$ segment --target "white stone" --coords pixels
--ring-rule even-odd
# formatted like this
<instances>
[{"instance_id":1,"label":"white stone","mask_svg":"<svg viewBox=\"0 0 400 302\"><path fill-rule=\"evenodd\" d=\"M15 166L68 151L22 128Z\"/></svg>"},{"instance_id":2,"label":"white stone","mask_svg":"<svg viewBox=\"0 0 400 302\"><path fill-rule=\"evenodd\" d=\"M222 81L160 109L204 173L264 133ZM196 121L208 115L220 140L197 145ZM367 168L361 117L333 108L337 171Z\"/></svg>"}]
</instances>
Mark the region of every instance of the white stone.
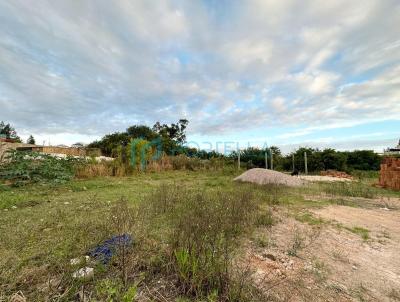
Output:
<instances>
[{"instance_id":1,"label":"white stone","mask_svg":"<svg viewBox=\"0 0 400 302\"><path fill-rule=\"evenodd\" d=\"M94 276L94 268L89 267L85 267L75 271L72 275L72 277L76 279L78 278L81 279L86 279L90 278Z\"/></svg>"},{"instance_id":2,"label":"white stone","mask_svg":"<svg viewBox=\"0 0 400 302\"><path fill-rule=\"evenodd\" d=\"M89 262L90 258L90 257L86 255L87 256L82 257L74 258L70 260L70 264L73 266L86 262L86 263Z\"/></svg>"}]
</instances>

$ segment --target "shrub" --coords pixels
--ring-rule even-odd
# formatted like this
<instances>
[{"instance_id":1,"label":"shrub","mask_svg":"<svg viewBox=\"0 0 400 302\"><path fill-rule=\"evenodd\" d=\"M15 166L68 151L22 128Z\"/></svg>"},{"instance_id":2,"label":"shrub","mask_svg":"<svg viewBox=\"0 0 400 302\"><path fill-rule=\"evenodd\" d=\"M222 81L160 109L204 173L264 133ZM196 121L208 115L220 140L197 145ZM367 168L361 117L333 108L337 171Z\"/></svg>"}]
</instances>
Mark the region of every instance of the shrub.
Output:
<instances>
[{"instance_id":1,"label":"shrub","mask_svg":"<svg viewBox=\"0 0 400 302\"><path fill-rule=\"evenodd\" d=\"M78 164L79 160L70 157L64 158L58 158L50 155L28 151L19 151L13 150L8 152L5 162L0 167L0 180L3 180L15 186L20 186L28 183L41 182L61 183L73 179L75 167Z\"/></svg>"},{"instance_id":2,"label":"shrub","mask_svg":"<svg viewBox=\"0 0 400 302\"><path fill-rule=\"evenodd\" d=\"M251 192L247 190L238 190L229 194L212 191L192 191L178 187L168 187L164 184L151 197L147 206L151 217L145 219L151 224L168 231L166 235L168 249L167 254L170 260L171 265L168 269L168 273L174 275L177 281L179 291L183 294L200 298L204 298L216 292L220 299L240 301L245 300L243 291L237 289L237 275L233 273L234 261L240 237L254 226L257 209Z\"/></svg>"}]
</instances>

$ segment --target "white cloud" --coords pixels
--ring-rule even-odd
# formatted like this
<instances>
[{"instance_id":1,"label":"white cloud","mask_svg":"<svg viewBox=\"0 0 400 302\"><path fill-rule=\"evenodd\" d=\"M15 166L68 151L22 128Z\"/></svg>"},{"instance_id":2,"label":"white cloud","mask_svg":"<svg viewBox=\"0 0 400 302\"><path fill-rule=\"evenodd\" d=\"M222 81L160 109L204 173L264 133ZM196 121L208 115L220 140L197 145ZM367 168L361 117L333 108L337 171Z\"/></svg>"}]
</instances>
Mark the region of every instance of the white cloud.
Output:
<instances>
[{"instance_id":1,"label":"white cloud","mask_svg":"<svg viewBox=\"0 0 400 302\"><path fill-rule=\"evenodd\" d=\"M254 0L219 6L216 2L170 1L124 0L112 3L108 1L36 1L34 5L28 1L17 0L0 2L0 120L10 121L23 133L32 133L45 136L66 133L90 137L117 130L139 121L150 123L159 120L170 122L185 116L191 121L189 133L208 135L218 133L249 132L258 127L304 125L303 134L315 128L400 118L399 82L400 66L400 4L397 0L343 1L276 1Z\"/></svg>"}]
</instances>

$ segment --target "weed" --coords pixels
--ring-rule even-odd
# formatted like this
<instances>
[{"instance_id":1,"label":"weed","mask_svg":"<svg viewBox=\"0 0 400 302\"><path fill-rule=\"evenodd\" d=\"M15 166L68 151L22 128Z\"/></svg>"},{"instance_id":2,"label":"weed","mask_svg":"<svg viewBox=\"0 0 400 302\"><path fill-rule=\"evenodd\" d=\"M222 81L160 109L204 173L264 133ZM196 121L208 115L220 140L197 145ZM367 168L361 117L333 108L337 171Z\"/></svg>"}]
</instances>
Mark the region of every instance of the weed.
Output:
<instances>
[{"instance_id":1,"label":"weed","mask_svg":"<svg viewBox=\"0 0 400 302\"><path fill-rule=\"evenodd\" d=\"M360 235L363 240L366 241L369 239L370 239L369 232L371 232L367 229L360 227L354 226L356 227L351 228L347 227L344 228L351 232L355 234Z\"/></svg>"},{"instance_id":2,"label":"weed","mask_svg":"<svg viewBox=\"0 0 400 302\"><path fill-rule=\"evenodd\" d=\"M298 251L303 248L304 239L301 235L299 229L296 228L293 234L293 237L292 242L287 252L289 256L296 256L298 255Z\"/></svg>"},{"instance_id":3,"label":"weed","mask_svg":"<svg viewBox=\"0 0 400 302\"><path fill-rule=\"evenodd\" d=\"M358 300L362 302L366 301L370 301L371 296L369 294L368 288L361 283L358 286L350 291L352 295L353 296L357 298ZM374 298L373 300L375 300Z\"/></svg>"},{"instance_id":4,"label":"weed","mask_svg":"<svg viewBox=\"0 0 400 302\"><path fill-rule=\"evenodd\" d=\"M318 282L322 282L325 281L329 273L329 269L324 262L321 261L317 259L315 259L312 263L313 272L314 276Z\"/></svg>"},{"instance_id":5,"label":"weed","mask_svg":"<svg viewBox=\"0 0 400 302\"><path fill-rule=\"evenodd\" d=\"M241 235L246 232L253 225L257 208L249 190L240 190L223 195L220 191L200 191L171 187L161 186L151 197L148 208L152 214L148 221L154 221L156 225L168 230L165 235L170 249L170 262L172 267L168 268L167 273L174 273L178 281L178 287L182 294L203 298L210 298L218 293L218 297L231 295L235 286L235 276L232 272L233 261Z\"/></svg>"},{"instance_id":6,"label":"weed","mask_svg":"<svg viewBox=\"0 0 400 302\"><path fill-rule=\"evenodd\" d=\"M111 228L117 235L127 234L131 233L134 225L135 213L131 207L129 207L126 199L121 198L116 204L112 207L109 219ZM131 258L129 256L130 252L130 248L127 244L123 243L124 244L118 244L117 259L122 281L125 287L127 284L127 273Z\"/></svg>"},{"instance_id":7,"label":"weed","mask_svg":"<svg viewBox=\"0 0 400 302\"><path fill-rule=\"evenodd\" d=\"M258 235L260 236L256 236L253 240L256 246L260 248L266 248L271 246L272 244L271 240L268 236L264 235Z\"/></svg>"},{"instance_id":8,"label":"weed","mask_svg":"<svg viewBox=\"0 0 400 302\"><path fill-rule=\"evenodd\" d=\"M320 189L324 192L331 195L338 196L336 195L345 196L357 197L372 198L376 198L376 190L369 185L359 182L334 182L327 184L320 184Z\"/></svg>"},{"instance_id":9,"label":"weed","mask_svg":"<svg viewBox=\"0 0 400 302\"><path fill-rule=\"evenodd\" d=\"M110 302L115 301L130 302L134 301L137 294L137 283L127 289L123 285L115 280L105 279L99 282L96 286L96 296L104 301L108 301Z\"/></svg>"},{"instance_id":10,"label":"weed","mask_svg":"<svg viewBox=\"0 0 400 302\"><path fill-rule=\"evenodd\" d=\"M267 211L263 211L257 216L256 221L256 226L261 227L261 226L266 227L271 227L274 223L274 219L272 213L273 212L269 209L265 210Z\"/></svg>"},{"instance_id":11,"label":"weed","mask_svg":"<svg viewBox=\"0 0 400 302\"><path fill-rule=\"evenodd\" d=\"M295 219L303 223L307 223L310 225L320 225L324 223L324 221L323 219L319 217L317 218L310 213L311 212L305 212L307 213L302 213L295 216Z\"/></svg>"}]
</instances>

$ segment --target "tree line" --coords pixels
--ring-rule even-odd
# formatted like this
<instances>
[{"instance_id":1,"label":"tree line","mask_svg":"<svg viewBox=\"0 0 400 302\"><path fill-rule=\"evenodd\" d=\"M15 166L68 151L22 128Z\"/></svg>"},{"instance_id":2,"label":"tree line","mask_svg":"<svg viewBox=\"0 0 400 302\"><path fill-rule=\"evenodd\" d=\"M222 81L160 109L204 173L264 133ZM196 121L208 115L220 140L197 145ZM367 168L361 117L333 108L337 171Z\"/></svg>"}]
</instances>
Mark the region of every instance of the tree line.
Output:
<instances>
[{"instance_id":1,"label":"tree line","mask_svg":"<svg viewBox=\"0 0 400 302\"><path fill-rule=\"evenodd\" d=\"M307 163L308 171L313 172L325 170L351 171L354 170L379 170L382 158L383 157L371 150L339 151L329 148L322 150L315 148L301 147L295 151L287 155L283 155L278 147L274 146L268 148L262 149L251 147L241 150L240 156L241 162L245 163L248 167L265 167L265 153L267 153L268 163L270 168L271 150L272 150L273 161L274 169L278 170L287 171L296 170L304 172L305 168L305 160L304 153L307 153ZM238 156L237 152L234 152L229 156L237 161Z\"/></svg>"},{"instance_id":2,"label":"tree line","mask_svg":"<svg viewBox=\"0 0 400 302\"><path fill-rule=\"evenodd\" d=\"M331 169L340 171L363 170L379 170L382 157L371 150L339 151L329 148L322 150L315 148L302 147L291 153L284 155L276 145L265 149L253 147L249 147L240 151L240 156L241 162L249 168L256 167L265 167L265 153L270 162L272 151L275 170L290 171L294 169L300 171L304 171L305 164L304 153L307 153L307 161L308 171L312 172ZM99 148L105 156L117 157L121 155L121 149L127 149L128 145L134 140L142 140L141 144L147 144L151 145L167 155L184 155L195 158L206 159L219 158L236 161L238 160L238 153L235 151L227 155L213 150L207 151L189 147L185 145L186 141L186 130L189 123L188 119L180 119L178 122L169 124L157 122L151 127L144 125L132 125L122 132L116 132L106 135L102 138L93 142L88 145L89 148ZM12 126L2 121L0 123L0 135L16 141L21 142L21 140ZM28 143L36 143L32 135L28 139Z\"/></svg>"},{"instance_id":3,"label":"tree line","mask_svg":"<svg viewBox=\"0 0 400 302\"><path fill-rule=\"evenodd\" d=\"M185 119L180 119L177 123L167 124L161 124L160 122L156 122L152 127L145 125L135 125L128 127L124 132L117 132L106 135L101 139L93 142L87 146L91 148L99 148L105 156L117 156L120 147L128 146L133 139L141 139L146 141L150 144L159 145L166 154L171 155L175 153L180 153L186 140L186 129L189 121Z\"/></svg>"}]
</instances>

